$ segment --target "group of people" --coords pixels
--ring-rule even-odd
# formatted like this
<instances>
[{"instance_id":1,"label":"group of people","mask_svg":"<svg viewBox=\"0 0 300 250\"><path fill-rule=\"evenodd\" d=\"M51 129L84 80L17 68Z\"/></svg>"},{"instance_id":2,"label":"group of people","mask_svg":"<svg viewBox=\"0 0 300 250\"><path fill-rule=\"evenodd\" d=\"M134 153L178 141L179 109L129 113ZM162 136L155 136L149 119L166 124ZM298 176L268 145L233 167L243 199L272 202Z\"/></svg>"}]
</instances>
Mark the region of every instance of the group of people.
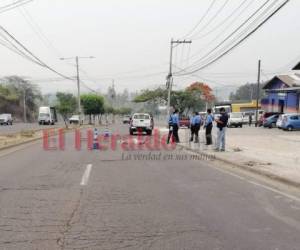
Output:
<instances>
[{"instance_id":1,"label":"group of people","mask_svg":"<svg viewBox=\"0 0 300 250\"><path fill-rule=\"evenodd\" d=\"M216 151L225 151L225 133L228 121L228 116L224 108L220 108L220 115L216 120L214 117L211 109L207 109L207 112L204 120L198 112L194 112L194 113L190 120L191 137L190 140L192 142L199 143L199 131L202 125L204 126L206 138L206 145L212 145L212 130L214 122L215 121L217 128L217 134ZM169 118L169 133L167 143L169 143L172 136L173 136L175 142L178 143L180 142L178 132L180 126L179 119L179 112L177 108Z\"/></svg>"}]
</instances>

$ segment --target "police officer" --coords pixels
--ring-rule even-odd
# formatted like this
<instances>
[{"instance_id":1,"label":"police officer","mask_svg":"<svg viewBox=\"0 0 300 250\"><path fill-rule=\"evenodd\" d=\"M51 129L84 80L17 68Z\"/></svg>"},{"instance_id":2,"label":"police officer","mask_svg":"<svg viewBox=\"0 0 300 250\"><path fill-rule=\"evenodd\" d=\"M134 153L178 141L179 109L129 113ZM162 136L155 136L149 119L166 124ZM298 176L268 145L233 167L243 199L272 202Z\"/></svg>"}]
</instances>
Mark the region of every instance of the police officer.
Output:
<instances>
[{"instance_id":1,"label":"police officer","mask_svg":"<svg viewBox=\"0 0 300 250\"><path fill-rule=\"evenodd\" d=\"M212 114L211 115L212 111L211 109L207 109L207 113L204 125L206 137L206 145L211 145L212 143L212 131L214 118Z\"/></svg>"},{"instance_id":2,"label":"police officer","mask_svg":"<svg viewBox=\"0 0 300 250\"><path fill-rule=\"evenodd\" d=\"M174 138L176 143L178 143L180 142L178 134L179 124L179 112L176 108L175 110L171 116L170 115L169 122L169 132L167 142L168 144L170 141L171 136L173 135Z\"/></svg>"},{"instance_id":3,"label":"police officer","mask_svg":"<svg viewBox=\"0 0 300 250\"><path fill-rule=\"evenodd\" d=\"M194 112L193 118L192 116L190 123L191 129L191 136L190 141L192 142L194 139L194 134L195 136L195 143L198 143L199 141L199 132L201 124L201 117L198 112Z\"/></svg>"}]
</instances>

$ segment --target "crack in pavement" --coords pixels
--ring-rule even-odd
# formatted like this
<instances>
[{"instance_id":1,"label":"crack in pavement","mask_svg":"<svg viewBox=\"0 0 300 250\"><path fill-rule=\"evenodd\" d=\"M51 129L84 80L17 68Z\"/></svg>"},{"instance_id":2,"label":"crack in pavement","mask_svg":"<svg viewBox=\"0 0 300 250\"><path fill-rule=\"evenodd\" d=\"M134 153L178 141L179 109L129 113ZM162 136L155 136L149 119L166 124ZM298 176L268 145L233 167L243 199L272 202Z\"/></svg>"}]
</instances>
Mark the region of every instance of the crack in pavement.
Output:
<instances>
[{"instance_id":1,"label":"crack in pavement","mask_svg":"<svg viewBox=\"0 0 300 250\"><path fill-rule=\"evenodd\" d=\"M76 204L75 204L74 208L71 213L70 216L66 222L64 226L64 230L62 231L61 232L62 236L57 239L56 240L57 244L62 250L65 249L65 243L66 235L70 230L72 226L73 223L75 223L75 221L73 221L80 207L83 195L83 189L81 188L80 190L79 199L78 199Z\"/></svg>"}]
</instances>

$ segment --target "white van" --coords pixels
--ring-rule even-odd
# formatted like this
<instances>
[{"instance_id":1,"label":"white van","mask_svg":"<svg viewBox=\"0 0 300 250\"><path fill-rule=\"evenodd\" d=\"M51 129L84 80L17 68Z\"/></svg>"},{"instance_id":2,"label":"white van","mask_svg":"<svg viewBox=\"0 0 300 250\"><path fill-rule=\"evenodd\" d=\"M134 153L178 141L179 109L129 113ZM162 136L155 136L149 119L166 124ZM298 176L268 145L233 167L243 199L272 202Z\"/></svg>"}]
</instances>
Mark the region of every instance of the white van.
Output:
<instances>
[{"instance_id":1,"label":"white van","mask_svg":"<svg viewBox=\"0 0 300 250\"><path fill-rule=\"evenodd\" d=\"M41 107L39 108L38 123L41 125L54 125L57 120L56 111L54 107Z\"/></svg>"}]
</instances>

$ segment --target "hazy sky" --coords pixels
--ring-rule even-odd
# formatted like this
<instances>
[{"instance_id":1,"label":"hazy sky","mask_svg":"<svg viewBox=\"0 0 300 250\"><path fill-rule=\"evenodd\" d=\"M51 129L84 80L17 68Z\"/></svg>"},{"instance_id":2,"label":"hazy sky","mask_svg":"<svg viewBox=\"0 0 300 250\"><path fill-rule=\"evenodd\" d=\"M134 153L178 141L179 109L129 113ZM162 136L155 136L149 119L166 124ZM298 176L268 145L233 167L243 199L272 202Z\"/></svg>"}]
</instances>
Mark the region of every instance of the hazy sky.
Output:
<instances>
[{"instance_id":1,"label":"hazy sky","mask_svg":"<svg viewBox=\"0 0 300 250\"><path fill-rule=\"evenodd\" d=\"M84 59L79 62L86 74L80 74L89 87L105 93L113 78L118 91L127 88L132 91L164 84L168 69L169 51L169 44L172 37L176 39L181 38L195 26L211 4L212 0L159 0L35 0L22 7L0 14L0 24L7 29L35 54L58 71L70 76L75 76L75 68L64 61L60 61L58 57L87 56L95 56L95 59ZM299 18L300 0L293 0L248 40L217 63L197 73L197 76L174 78L175 88L182 88L196 80L207 79L208 83L214 87L228 85L239 85L249 81L256 81L257 59L261 58L263 69L263 80L267 79L273 73L284 72L293 66L300 58L300 25ZM199 59L213 48L258 8L265 0L216 0L215 4L200 25L191 35L193 41L192 45L180 45L174 51L174 64L181 68L187 67ZM77 88L75 82L65 81L49 81L49 79L58 78L55 74L29 62L0 45L1 61L0 77L13 74L29 77L38 83L44 93L59 90L66 90L73 91ZM17 0L0 0L0 7L12 2ZM241 4L241 8L229 20L228 17ZM223 10L221 7L227 2ZM284 1L278 0L278 4ZM189 55L193 57L188 60Z\"/></svg>"}]
</instances>

